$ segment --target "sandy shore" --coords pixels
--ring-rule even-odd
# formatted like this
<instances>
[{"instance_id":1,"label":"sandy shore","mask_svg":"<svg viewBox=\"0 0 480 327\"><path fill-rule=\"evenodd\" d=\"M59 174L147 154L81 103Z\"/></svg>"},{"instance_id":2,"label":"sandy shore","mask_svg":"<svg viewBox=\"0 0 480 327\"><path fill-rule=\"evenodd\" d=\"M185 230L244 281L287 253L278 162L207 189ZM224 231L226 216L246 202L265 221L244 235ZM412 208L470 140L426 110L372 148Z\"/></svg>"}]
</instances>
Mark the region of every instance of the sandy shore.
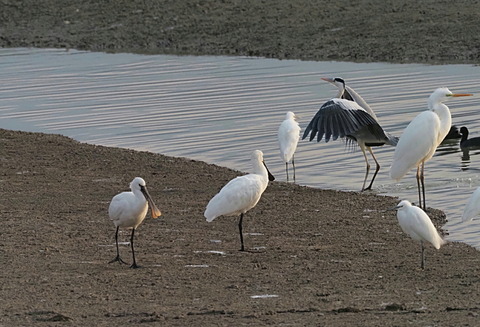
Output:
<instances>
[{"instance_id":1,"label":"sandy shore","mask_svg":"<svg viewBox=\"0 0 480 327\"><path fill-rule=\"evenodd\" d=\"M0 159L2 165L0 210L4 224L1 230L2 286L0 296L0 326L120 326L133 325L172 326L394 326L478 326L480 307L479 252L467 245L456 243L448 244L438 251L428 246L426 271L419 270L419 245L402 233L393 212L384 210L395 205L399 199L363 193L320 190L279 182L271 183L257 207L249 212L244 223L248 252L240 253L236 218L221 218L208 225L202 216L207 202L227 181L241 172L187 159L167 157L157 154L83 144L61 136L0 130ZM188 1L132 1L67 3L56 1L5 1L0 2L0 46L69 47L99 51L127 51L149 53L253 55L289 59L449 63L474 63L478 60L477 5L466 1L453 4L434 2L366 1L354 6L349 2L265 1ZM114 228L105 213L112 195L127 189L133 176L144 177L154 198L164 214L159 220L146 219L136 233L137 261L143 268L134 270L119 264L107 264L114 256ZM444 223L445 215L431 208L430 215L438 227ZM120 247L124 258L130 260L130 248L125 244ZM122 242L128 241L128 232L122 232Z\"/></svg>"},{"instance_id":2,"label":"sandy shore","mask_svg":"<svg viewBox=\"0 0 480 327\"><path fill-rule=\"evenodd\" d=\"M397 204L397 199L370 194L313 189L280 182L271 183L257 207L249 212L244 223L247 252L240 252L236 219L225 217L206 224L203 214L206 203L228 180L240 173L194 160L168 157L158 154L83 144L61 136L0 130L2 173L2 200L1 211L4 223L0 250L3 258L0 325L11 326L51 325L55 322L78 326L105 326L147 323L160 326L260 325L331 325L335 326L356 325L367 326L419 324L446 326L475 326L478 322L479 252L464 244L448 244L438 251L429 246L427 250L427 269L419 270L419 244L410 240L401 232L393 212L383 211ZM132 176L144 176L151 194L164 214L159 220L146 219L136 232L137 261L143 268L134 270L124 265L108 263L115 255L113 226L107 217L108 203L113 195L127 189ZM431 209L431 214L438 227L446 219L441 212ZM122 257L130 262L131 256L128 245L122 245ZM128 241L129 231L120 234L121 242ZM251 298L260 295L276 295L271 298Z\"/></svg>"}]
</instances>

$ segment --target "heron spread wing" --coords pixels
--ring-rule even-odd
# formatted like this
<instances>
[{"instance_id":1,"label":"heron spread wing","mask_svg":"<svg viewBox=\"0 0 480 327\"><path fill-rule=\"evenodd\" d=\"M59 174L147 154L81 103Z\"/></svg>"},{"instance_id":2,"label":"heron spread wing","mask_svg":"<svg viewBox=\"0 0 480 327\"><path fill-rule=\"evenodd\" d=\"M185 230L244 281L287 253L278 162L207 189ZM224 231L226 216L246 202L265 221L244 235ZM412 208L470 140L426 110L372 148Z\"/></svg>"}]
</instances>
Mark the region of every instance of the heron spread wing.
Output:
<instances>
[{"instance_id":1,"label":"heron spread wing","mask_svg":"<svg viewBox=\"0 0 480 327\"><path fill-rule=\"evenodd\" d=\"M316 137L319 142L324 136L327 143L331 137L335 140L339 137L342 138L349 135L353 135L362 128L366 127L370 132L381 140L386 138L385 134L375 119L360 106L354 102L343 99L335 98L326 102L319 110L310 122L303 135L304 140L310 132L310 141Z\"/></svg>"}]
</instances>

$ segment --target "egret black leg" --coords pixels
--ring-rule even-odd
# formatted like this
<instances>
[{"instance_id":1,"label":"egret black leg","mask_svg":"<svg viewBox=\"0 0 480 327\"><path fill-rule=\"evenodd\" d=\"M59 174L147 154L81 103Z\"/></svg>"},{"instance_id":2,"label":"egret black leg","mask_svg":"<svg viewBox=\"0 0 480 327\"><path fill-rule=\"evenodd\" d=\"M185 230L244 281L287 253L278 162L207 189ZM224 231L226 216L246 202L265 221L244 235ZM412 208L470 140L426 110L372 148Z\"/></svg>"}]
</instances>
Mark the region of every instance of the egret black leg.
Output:
<instances>
[{"instance_id":1,"label":"egret black leg","mask_svg":"<svg viewBox=\"0 0 480 327\"><path fill-rule=\"evenodd\" d=\"M421 208L422 208L421 188L420 178L421 180L420 171L420 164L417 168L416 178L417 180L417 184L419 200L418 206Z\"/></svg>"},{"instance_id":2,"label":"egret black leg","mask_svg":"<svg viewBox=\"0 0 480 327\"><path fill-rule=\"evenodd\" d=\"M294 155L292 155L292 162L293 170L293 174L294 184L296 181L296 177L295 166Z\"/></svg>"},{"instance_id":3,"label":"egret black leg","mask_svg":"<svg viewBox=\"0 0 480 327\"><path fill-rule=\"evenodd\" d=\"M285 163L286 171L287 183L289 181L288 168L288 162Z\"/></svg>"},{"instance_id":4,"label":"egret black leg","mask_svg":"<svg viewBox=\"0 0 480 327\"><path fill-rule=\"evenodd\" d=\"M365 190L371 190L372 186L377 174L380 169L380 166L375 156L371 147L368 147L368 149L374 160L376 164L376 169L372 179L369 185Z\"/></svg>"},{"instance_id":5,"label":"egret black leg","mask_svg":"<svg viewBox=\"0 0 480 327\"><path fill-rule=\"evenodd\" d=\"M241 213L238 226L239 226L240 239L241 243L241 247L240 251L244 251L244 247L243 234L242 227L243 217L243 213Z\"/></svg>"},{"instance_id":6,"label":"egret black leg","mask_svg":"<svg viewBox=\"0 0 480 327\"><path fill-rule=\"evenodd\" d=\"M131 239L130 239L132 254L133 258L133 262L130 268L139 268L139 267L136 263L134 248L134 244L133 239L134 241L134 236L135 228L132 228Z\"/></svg>"},{"instance_id":7,"label":"egret black leg","mask_svg":"<svg viewBox=\"0 0 480 327\"><path fill-rule=\"evenodd\" d=\"M122 260L119 255L119 251L118 238L119 227L117 225L115 236L116 247L117 253L116 257L108 263L118 262L117 261L124 264L128 264Z\"/></svg>"},{"instance_id":8,"label":"egret black leg","mask_svg":"<svg viewBox=\"0 0 480 327\"><path fill-rule=\"evenodd\" d=\"M423 210L427 211L426 210L426 204L425 193L424 176L424 162L422 162L421 167L421 182L422 186L423 202Z\"/></svg>"}]
</instances>

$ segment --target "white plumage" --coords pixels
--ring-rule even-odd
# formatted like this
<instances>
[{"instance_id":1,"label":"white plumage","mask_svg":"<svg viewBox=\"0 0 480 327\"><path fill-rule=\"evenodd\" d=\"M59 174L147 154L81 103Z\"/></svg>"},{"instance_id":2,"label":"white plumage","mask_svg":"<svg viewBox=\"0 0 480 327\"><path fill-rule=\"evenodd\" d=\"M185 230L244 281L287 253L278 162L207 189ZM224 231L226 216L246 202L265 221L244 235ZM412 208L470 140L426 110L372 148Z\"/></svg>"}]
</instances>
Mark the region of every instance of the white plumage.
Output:
<instances>
[{"instance_id":1,"label":"white plumage","mask_svg":"<svg viewBox=\"0 0 480 327\"><path fill-rule=\"evenodd\" d=\"M473 193L470 198L465 207L464 210L462 217L462 221L465 222L470 221L475 217L480 215L480 187L478 187Z\"/></svg>"},{"instance_id":2,"label":"white plumage","mask_svg":"<svg viewBox=\"0 0 480 327\"><path fill-rule=\"evenodd\" d=\"M136 268L138 267L136 263L133 242L135 229L144 221L150 203L152 213L152 217L156 218L162 214L156 206L149 194L144 180L137 176L130 184L131 192L123 192L114 196L109 206L108 213L110 218L116 227L115 242L116 240L117 256L111 262L120 261L118 262L126 263L119 257L118 238L118 234L119 228L123 228L132 229L130 242L132 251L133 261L131 268Z\"/></svg>"},{"instance_id":3,"label":"white plumage","mask_svg":"<svg viewBox=\"0 0 480 327\"><path fill-rule=\"evenodd\" d=\"M237 177L226 184L209 202L206 208L204 215L209 223L219 216L223 215L228 216L240 215L239 228L241 243L241 250L244 250L242 226L243 215L257 204L266 188L269 180L273 182L274 178L269 172L263 160L263 153L256 149L252 154L251 160L253 168L253 172L247 175Z\"/></svg>"},{"instance_id":4,"label":"white plumage","mask_svg":"<svg viewBox=\"0 0 480 327\"><path fill-rule=\"evenodd\" d=\"M423 207L425 210L424 165L434 154L438 146L448 133L451 127L451 116L449 108L442 103L451 97L467 96L472 94L454 94L447 88L438 88L430 96L428 102L429 111L424 111L414 118L406 128L401 136L395 149L393 160L390 169L390 177L395 180L400 180L410 170L415 166L417 169L417 179L419 198L419 204L422 208L422 191L423 193Z\"/></svg>"},{"instance_id":5,"label":"white plumage","mask_svg":"<svg viewBox=\"0 0 480 327\"><path fill-rule=\"evenodd\" d=\"M445 243L428 216L421 208L414 206L407 200L403 200L396 206L397 212L397 218L402 230L414 240L421 242L422 251L421 256L421 268L424 269L424 249L423 240L431 243L437 250Z\"/></svg>"},{"instance_id":6,"label":"white plumage","mask_svg":"<svg viewBox=\"0 0 480 327\"><path fill-rule=\"evenodd\" d=\"M293 168L293 178L295 183L295 167L294 154L296 150L300 136L300 128L295 115L292 111L287 112L285 120L281 123L278 132L278 138L281 158L285 164L287 180L287 183L289 179L288 170L288 163L291 159Z\"/></svg>"}]
</instances>

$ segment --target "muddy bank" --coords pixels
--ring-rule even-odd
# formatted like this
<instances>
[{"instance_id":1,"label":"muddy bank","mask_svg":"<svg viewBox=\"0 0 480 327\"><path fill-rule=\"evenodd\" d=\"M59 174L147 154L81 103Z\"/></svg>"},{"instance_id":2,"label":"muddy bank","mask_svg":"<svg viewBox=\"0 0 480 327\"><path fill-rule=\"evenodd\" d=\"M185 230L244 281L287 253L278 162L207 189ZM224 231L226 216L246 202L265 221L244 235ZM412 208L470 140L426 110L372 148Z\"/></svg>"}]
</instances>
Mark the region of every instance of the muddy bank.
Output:
<instances>
[{"instance_id":1,"label":"muddy bank","mask_svg":"<svg viewBox=\"0 0 480 327\"><path fill-rule=\"evenodd\" d=\"M154 0L138 1L123 0L97 2L93 1L27 0L23 1L3 0L0 4L0 47L55 47L83 49L97 51L167 54L220 55L240 55L269 57L282 59L323 60L370 62L374 61L412 63L478 63L480 44L478 24L479 2L463 0L457 2L425 0L419 1L375 0L354 2L350 1L258 1L254 0L242 1L158 1Z\"/></svg>"},{"instance_id":2,"label":"muddy bank","mask_svg":"<svg viewBox=\"0 0 480 327\"><path fill-rule=\"evenodd\" d=\"M207 202L225 183L239 172L193 160L167 157L157 154L83 144L61 136L0 130L2 172L0 186L2 194L1 211L3 226L1 230L2 281L0 325L11 326L102 326L121 325L184 326L280 325L377 326L395 325L474 326L478 324L480 279L478 273L480 258L478 251L464 244L448 244L438 251L428 245L426 271L419 270L419 244L410 240L401 232L393 212L383 212L397 203L397 199L370 194L313 189L280 182L271 183L257 207L248 213L244 222L246 252L240 252L236 217L221 217L211 223L204 222L203 212ZM115 194L126 189L133 176L144 176L152 196L164 214L159 220L146 219L136 232L136 253L141 269L131 270L125 265L107 263L115 256L113 224L107 218L108 203ZM441 212L431 209L431 215L438 227L446 219ZM132 257L127 243L120 248L123 258L130 262ZM120 241L128 242L129 232L120 233Z\"/></svg>"}]
</instances>

